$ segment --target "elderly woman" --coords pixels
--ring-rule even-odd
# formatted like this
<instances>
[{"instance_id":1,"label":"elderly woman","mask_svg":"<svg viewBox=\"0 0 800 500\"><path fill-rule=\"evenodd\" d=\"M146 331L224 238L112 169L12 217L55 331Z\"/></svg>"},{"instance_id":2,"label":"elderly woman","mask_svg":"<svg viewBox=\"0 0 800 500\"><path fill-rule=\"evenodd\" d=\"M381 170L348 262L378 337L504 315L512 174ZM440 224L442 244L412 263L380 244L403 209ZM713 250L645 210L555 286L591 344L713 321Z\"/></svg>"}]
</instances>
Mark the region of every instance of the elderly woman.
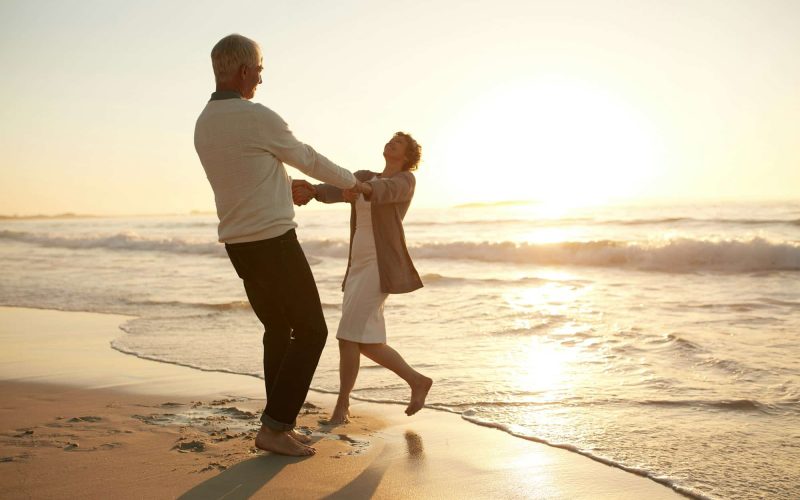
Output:
<instances>
[{"instance_id":1,"label":"elderly woman","mask_svg":"<svg viewBox=\"0 0 800 500\"><path fill-rule=\"evenodd\" d=\"M358 182L354 188L344 190L328 184L314 186L314 198L324 203L351 202L350 245L348 265L343 284L344 293L341 319L337 333L340 355L340 392L330 423L345 423L349 421L349 398L358 374L361 354L394 372L409 384L411 391L410 401L405 411L410 417L422 408L433 381L410 367L398 352L388 345L383 310L388 294L412 292L423 286L407 250L402 222L414 195L415 179L412 171L417 169L421 154L421 146L408 134L398 131L384 147L385 167L381 173L361 171L355 173Z\"/></svg>"}]
</instances>

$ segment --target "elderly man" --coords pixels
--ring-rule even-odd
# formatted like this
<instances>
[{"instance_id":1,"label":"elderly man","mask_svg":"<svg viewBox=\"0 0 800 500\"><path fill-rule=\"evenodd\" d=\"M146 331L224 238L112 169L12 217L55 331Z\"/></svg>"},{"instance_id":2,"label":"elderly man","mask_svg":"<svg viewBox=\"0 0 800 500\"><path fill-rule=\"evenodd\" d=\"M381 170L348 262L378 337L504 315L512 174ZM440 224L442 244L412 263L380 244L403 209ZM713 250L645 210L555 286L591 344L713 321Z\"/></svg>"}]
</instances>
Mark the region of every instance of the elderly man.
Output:
<instances>
[{"instance_id":1,"label":"elderly man","mask_svg":"<svg viewBox=\"0 0 800 500\"><path fill-rule=\"evenodd\" d=\"M292 204L292 182L283 164L289 165L312 177L344 189L353 188L357 182L354 176L295 138L284 121L271 109L251 101L261 80L262 54L257 43L234 33L222 39L212 48L211 57L216 83L216 90L197 120L194 137L196 150L214 193L219 222L218 234L243 285L252 308L264 327L264 369L267 403L261 418L262 426L255 440L256 448L280 454L296 456L312 455L316 451L307 444L310 438L294 431L296 418L305 399L327 337L327 329L313 275L295 233L294 210ZM305 201L302 187L296 187L295 196Z\"/></svg>"}]
</instances>

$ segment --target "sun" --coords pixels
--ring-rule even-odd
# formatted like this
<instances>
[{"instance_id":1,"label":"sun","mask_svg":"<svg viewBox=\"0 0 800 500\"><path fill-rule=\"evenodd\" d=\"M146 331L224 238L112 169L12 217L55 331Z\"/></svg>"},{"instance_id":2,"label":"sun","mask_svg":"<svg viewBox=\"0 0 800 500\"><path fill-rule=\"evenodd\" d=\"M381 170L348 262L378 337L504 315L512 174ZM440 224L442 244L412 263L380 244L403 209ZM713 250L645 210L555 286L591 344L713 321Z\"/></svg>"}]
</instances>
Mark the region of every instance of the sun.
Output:
<instances>
[{"instance_id":1,"label":"sun","mask_svg":"<svg viewBox=\"0 0 800 500\"><path fill-rule=\"evenodd\" d=\"M460 201L534 200L557 206L577 206L607 202L619 198L637 197L645 184L654 180L659 174L663 156L658 138L647 120L619 98L585 83L559 78L546 78L538 80L498 86L471 102L443 128L442 138L436 146L436 163L447 168L448 187Z\"/></svg>"}]
</instances>

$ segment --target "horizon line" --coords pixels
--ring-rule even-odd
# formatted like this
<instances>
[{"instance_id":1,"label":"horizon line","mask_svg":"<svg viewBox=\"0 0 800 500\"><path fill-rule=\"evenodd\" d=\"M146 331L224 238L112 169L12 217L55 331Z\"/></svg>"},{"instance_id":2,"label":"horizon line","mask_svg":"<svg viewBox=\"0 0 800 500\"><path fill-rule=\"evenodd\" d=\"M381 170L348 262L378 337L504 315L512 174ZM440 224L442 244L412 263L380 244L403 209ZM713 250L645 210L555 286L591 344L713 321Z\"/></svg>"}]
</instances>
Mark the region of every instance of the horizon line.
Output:
<instances>
[{"instance_id":1,"label":"horizon line","mask_svg":"<svg viewBox=\"0 0 800 500\"><path fill-rule=\"evenodd\" d=\"M56 219L103 218L182 216L216 215L216 211L192 209L184 212L108 213L82 213L66 211L57 213L13 214L0 214L0 221L17 220ZM611 206L631 204L636 205L648 202L655 205L667 203L681 204L688 203L702 203L706 204L721 203L739 203L743 204L762 203L800 203L800 198L730 198L661 198L643 199L645 198L620 200L616 202L602 204ZM419 208L484 208L541 204L547 204L547 201L539 200L501 200L497 201L484 201L461 203L439 207L429 206L423 206ZM329 209L329 206L315 206L308 208Z\"/></svg>"}]
</instances>

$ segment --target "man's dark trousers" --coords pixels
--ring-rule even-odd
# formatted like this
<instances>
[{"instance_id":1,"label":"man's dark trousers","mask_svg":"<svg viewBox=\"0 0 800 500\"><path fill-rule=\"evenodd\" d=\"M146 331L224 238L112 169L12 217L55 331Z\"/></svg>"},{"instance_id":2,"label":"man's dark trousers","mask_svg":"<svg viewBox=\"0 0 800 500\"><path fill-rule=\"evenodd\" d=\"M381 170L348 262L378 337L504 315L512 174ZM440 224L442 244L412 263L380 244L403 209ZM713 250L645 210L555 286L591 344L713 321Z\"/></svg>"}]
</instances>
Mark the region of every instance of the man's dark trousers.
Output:
<instances>
[{"instance_id":1,"label":"man's dark trousers","mask_svg":"<svg viewBox=\"0 0 800 500\"><path fill-rule=\"evenodd\" d=\"M307 260L297 239L294 229L278 237L258 241L224 245L238 276L243 280L246 293L252 308L264 327L264 368L267 404L261 418L263 424L275 431L287 431L294 428L297 416L304 402L327 337L327 330L316 284Z\"/></svg>"}]
</instances>

